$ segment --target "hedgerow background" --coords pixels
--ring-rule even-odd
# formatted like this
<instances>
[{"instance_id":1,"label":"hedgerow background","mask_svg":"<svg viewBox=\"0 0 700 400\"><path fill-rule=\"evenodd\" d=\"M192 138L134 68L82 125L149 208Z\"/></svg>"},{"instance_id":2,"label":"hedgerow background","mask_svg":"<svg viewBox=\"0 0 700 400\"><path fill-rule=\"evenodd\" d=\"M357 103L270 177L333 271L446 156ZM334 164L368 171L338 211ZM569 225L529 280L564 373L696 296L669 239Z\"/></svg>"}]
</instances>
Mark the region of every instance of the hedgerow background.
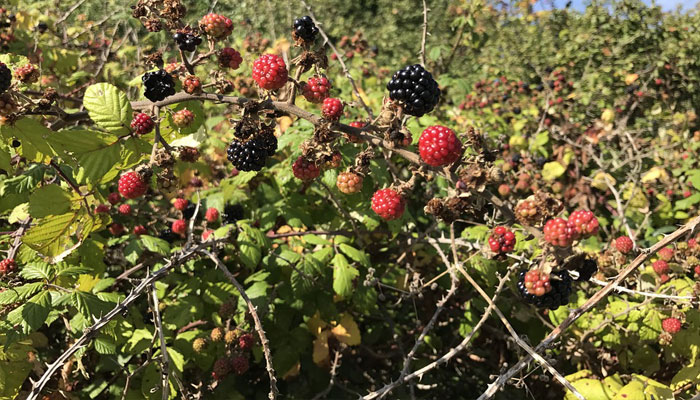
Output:
<instances>
[{"instance_id":1,"label":"hedgerow background","mask_svg":"<svg viewBox=\"0 0 700 400\"><path fill-rule=\"evenodd\" d=\"M700 48L699 15L666 13L637 1L592 2L583 12L567 9L533 12L528 2L448 1L410 1L141 1L154 9L180 4L186 8L180 21L193 27L209 11L232 18L234 32L211 48L233 47L243 55L239 69L221 69L213 51L194 68L206 92L234 96L223 98L178 94L155 105L143 97L142 75L155 69L152 56L159 51L168 70L186 77L171 29L151 33L132 14L135 1L17 1L1 6L0 61L13 70L32 64L39 73L35 82L22 84L16 77L3 98L0 152L0 250L16 265L3 271L0 298L0 398L86 399L90 398L313 399L389 398L526 399L697 399L700 377L699 248L696 243L700 181L697 153L700 141L697 118ZM320 36L312 48L327 55L331 95L346 102L340 123L326 126L342 135L333 142L341 161L310 182L294 178L292 164L323 125L320 108L297 94L296 107L262 101L257 112L273 124L279 147L261 172L235 171L225 154L244 106L239 98L288 100L289 92L263 93L250 76L253 62L263 53L282 55L293 78L293 61L302 51L290 36L293 20L312 13L337 53ZM431 114L399 121L411 134L412 144L401 142L367 114L380 115L393 72L423 60L441 87L441 101ZM566 270L584 257L598 264L592 280L574 283L570 303L554 310L538 309L524 301L518 288L519 274L532 268ZM426 127L440 124L455 130L466 148L462 161L447 169L428 169L416 154L419 137ZM543 221L584 209L592 211L600 224L597 234L559 250L542 236ZM121 174L147 166L153 175L147 195L128 201L129 213L109 201ZM374 191L404 182L407 209L401 218L386 223L371 210L370 200ZM347 196L336 188L337 175L370 153L361 192ZM487 242L495 226L508 226L518 240L512 253L494 255ZM153 134L131 135L132 110L156 116L165 147ZM172 114L185 108L195 115L190 126L177 127ZM176 220L185 220L187 235L167 233ZM345 125L352 121L375 122L363 132ZM521 210L535 207L540 221L524 219ZM205 35L198 51L205 56L210 48ZM614 244L627 235L635 248ZM667 319L680 324L680 329L668 329ZM220 218L203 213L213 207Z\"/></svg>"}]
</instances>

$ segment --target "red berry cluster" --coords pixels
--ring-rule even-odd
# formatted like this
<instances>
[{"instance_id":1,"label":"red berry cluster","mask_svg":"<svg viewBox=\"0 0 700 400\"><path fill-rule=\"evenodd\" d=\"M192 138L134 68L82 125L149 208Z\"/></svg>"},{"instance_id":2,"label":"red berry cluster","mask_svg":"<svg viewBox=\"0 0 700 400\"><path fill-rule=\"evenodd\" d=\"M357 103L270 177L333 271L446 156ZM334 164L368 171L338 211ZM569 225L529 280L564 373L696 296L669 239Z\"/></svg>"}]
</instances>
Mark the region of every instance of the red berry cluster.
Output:
<instances>
[{"instance_id":1,"label":"red berry cluster","mask_svg":"<svg viewBox=\"0 0 700 400\"><path fill-rule=\"evenodd\" d=\"M662 276L668 272L669 271L669 267L668 263L664 260L660 259L654 262L653 261L652 267L655 272L659 275Z\"/></svg>"},{"instance_id":2,"label":"red berry cluster","mask_svg":"<svg viewBox=\"0 0 700 400\"><path fill-rule=\"evenodd\" d=\"M296 178L304 181L308 181L312 180L316 178L320 175L320 169L313 163L300 156L293 164L292 167L293 173Z\"/></svg>"},{"instance_id":3,"label":"red berry cluster","mask_svg":"<svg viewBox=\"0 0 700 400\"><path fill-rule=\"evenodd\" d=\"M243 60L240 53L236 50L232 48L227 47L220 50L218 54L218 59L219 65L223 68L238 69Z\"/></svg>"},{"instance_id":4,"label":"red berry cluster","mask_svg":"<svg viewBox=\"0 0 700 400\"><path fill-rule=\"evenodd\" d=\"M627 254L633 250L633 242L630 237L626 236L619 236L615 241L615 247L619 252L623 254Z\"/></svg>"},{"instance_id":5,"label":"red berry cluster","mask_svg":"<svg viewBox=\"0 0 700 400\"><path fill-rule=\"evenodd\" d=\"M123 200L122 199L119 193L113 192L108 195L107 199L110 204L115 205L121 202Z\"/></svg>"},{"instance_id":6,"label":"red berry cluster","mask_svg":"<svg viewBox=\"0 0 700 400\"><path fill-rule=\"evenodd\" d=\"M401 217L405 209L405 201L402 195L393 189L389 188L381 189L375 192L371 200L371 207L373 211L385 220L393 220Z\"/></svg>"},{"instance_id":7,"label":"red berry cluster","mask_svg":"<svg viewBox=\"0 0 700 400\"><path fill-rule=\"evenodd\" d=\"M153 130L155 124L152 118L148 114L142 113L138 113L133 118L130 126L135 133L139 135L143 135L149 133Z\"/></svg>"},{"instance_id":8,"label":"red berry cluster","mask_svg":"<svg viewBox=\"0 0 700 400\"><path fill-rule=\"evenodd\" d=\"M599 223L593 212L585 210L579 210L572 213L569 217L567 222L575 231L577 236L582 237L587 237L595 235L598 231L599 227Z\"/></svg>"},{"instance_id":9,"label":"red berry cluster","mask_svg":"<svg viewBox=\"0 0 700 400\"><path fill-rule=\"evenodd\" d=\"M118 184L118 188L119 192L124 198L131 199L137 198L143 195L147 190L148 186L141 176L141 175L136 172L132 171L121 175Z\"/></svg>"},{"instance_id":10,"label":"red berry cluster","mask_svg":"<svg viewBox=\"0 0 700 400\"><path fill-rule=\"evenodd\" d=\"M337 186L340 191L346 194L351 194L359 192L362 188L363 179L362 176L352 172L343 172L338 175L336 183Z\"/></svg>"},{"instance_id":11,"label":"red berry cluster","mask_svg":"<svg viewBox=\"0 0 700 400\"><path fill-rule=\"evenodd\" d=\"M307 101L314 103L320 103L324 101L328 96L331 88L330 81L326 77L322 76L315 76L310 78L302 87L302 92Z\"/></svg>"},{"instance_id":12,"label":"red berry cluster","mask_svg":"<svg viewBox=\"0 0 700 400\"><path fill-rule=\"evenodd\" d=\"M13 259L5 259L1 261L0 262L0 275L5 275L11 273L15 271L17 266L15 260Z\"/></svg>"},{"instance_id":13,"label":"red berry cluster","mask_svg":"<svg viewBox=\"0 0 700 400\"><path fill-rule=\"evenodd\" d=\"M105 204L101 204L97 206L96 206L94 211L96 214L103 213L109 213L111 207Z\"/></svg>"},{"instance_id":14,"label":"red berry cluster","mask_svg":"<svg viewBox=\"0 0 700 400\"><path fill-rule=\"evenodd\" d=\"M173 202L173 207L178 210L180 211L184 211L187 207L189 203L187 199L181 198L176 198Z\"/></svg>"},{"instance_id":15,"label":"red berry cluster","mask_svg":"<svg viewBox=\"0 0 700 400\"><path fill-rule=\"evenodd\" d=\"M502 226L497 226L493 231L488 240L489 245L492 251L496 253L507 253L513 251L516 241L515 235L511 230L507 228Z\"/></svg>"},{"instance_id":16,"label":"red berry cluster","mask_svg":"<svg viewBox=\"0 0 700 400\"><path fill-rule=\"evenodd\" d=\"M671 318L667 318L662 321L662 327L664 331L672 335L677 333L681 330L682 324L680 320L678 318L670 317Z\"/></svg>"},{"instance_id":17,"label":"red berry cluster","mask_svg":"<svg viewBox=\"0 0 700 400\"><path fill-rule=\"evenodd\" d=\"M283 59L276 55L270 54L266 54L259 57L253 64L252 76L256 83L263 89L272 91L279 89L286 84L288 77L288 72Z\"/></svg>"},{"instance_id":18,"label":"red berry cluster","mask_svg":"<svg viewBox=\"0 0 700 400\"><path fill-rule=\"evenodd\" d=\"M211 207L207 209L205 214L205 218L208 222L212 223L218 220L220 215L219 210L213 207Z\"/></svg>"},{"instance_id":19,"label":"red berry cluster","mask_svg":"<svg viewBox=\"0 0 700 400\"><path fill-rule=\"evenodd\" d=\"M539 297L551 291L552 289L550 282L550 278L549 274L545 274L538 270L531 270L526 273L524 281L525 287L528 293Z\"/></svg>"},{"instance_id":20,"label":"red berry cluster","mask_svg":"<svg viewBox=\"0 0 700 400\"><path fill-rule=\"evenodd\" d=\"M174 124L178 127L183 128L189 126L193 122L195 117L193 112L185 108L174 113L172 117Z\"/></svg>"},{"instance_id":21,"label":"red berry cluster","mask_svg":"<svg viewBox=\"0 0 700 400\"><path fill-rule=\"evenodd\" d=\"M575 238L575 232L573 228L567 224L566 220L562 218L555 218L546 222L546 223L543 229L545 240L554 246L567 247L571 245Z\"/></svg>"},{"instance_id":22,"label":"red berry cluster","mask_svg":"<svg viewBox=\"0 0 700 400\"><path fill-rule=\"evenodd\" d=\"M657 252L657 254L661 260L667 261L667 262L672 260L674 253L673 249L670 247L666 247L661 249Z\"/></svg>"},{"instance_id":23,"label":"red berry cluster","mask_svg":"<svg viewBox=\"0 0 700 400\"><path fill-rule=\"evenodd\" d=\"M118 209L119 213L123 215L127 215L131 214L132 210L132 207L128 204L121 204Z\"/></svg>"},{"instance_id":24,"label":"red berry cluster","mask_svg":"<svg viewBox=\"0 0 700 400\"><path fill-rule=\"evenodd\" d=\"M21 82L27 84L33 83L38 81L39 75L39 71L30 63L29 63L21 67L17 67L14 71L14 76Z\"/></svg>"},{"instance_id":25,"label":"red berry cluster","mask_svg":"<svg viewBox=\"0 0 700 400\"><path fill-rule=\"evenodd\" d=\"M331 121L335 121L339 120L342 114L344 107L340 99L334 98L327 98L323 100L322 113L323 117L327 120Z\"/></svg>"},{"instance_id":26,"label":"red berry cluster","mask_svg":"<svg viewBox=\"0 0 700 400\"><path fill-rule=\"evenodd\" d=\"M462 144L453 130L443 126L435 125L425 129L420 136L418 145L421 159L429 165L437 167L448 165L456 161L461 156L462 150Z\"/></svg>"},{"instance_id":27,"label":"red berry cluster","mask_svg":"<svg viewBox=\"0 0 700 400\"><path fill-rule=\"evenodd\" d=\"M183 82L183 87L186 93L191 94L197 94L201 93L202 89L202 85L200 79L196 76L192 75L188 75Z\"/></svg>"},{"instance_id":28,"label":"red berry cluster","mask_svg":"<svg viewBox=\"0 0 700 400\"><path fill-rule=\"evenodd\" d=\"M180 235L184 235L186 231L186 221L183 219L179 219L177 220L176 220L172 223L171 228L172 232L173 232Z\"/></svg>"},{"instance_id":29,"label":"red berry cluster","mask_svg":"<svg viewBox=\"0 0 700 400\"><path fill-rule=\"evenodd\" d=\"M233 27L233 22L228 18L222 15L211 13L209 13L200 20L199 25L202 30L213 39L218 40L224 39L232 33Z\"/></svg>"}]
</instances>

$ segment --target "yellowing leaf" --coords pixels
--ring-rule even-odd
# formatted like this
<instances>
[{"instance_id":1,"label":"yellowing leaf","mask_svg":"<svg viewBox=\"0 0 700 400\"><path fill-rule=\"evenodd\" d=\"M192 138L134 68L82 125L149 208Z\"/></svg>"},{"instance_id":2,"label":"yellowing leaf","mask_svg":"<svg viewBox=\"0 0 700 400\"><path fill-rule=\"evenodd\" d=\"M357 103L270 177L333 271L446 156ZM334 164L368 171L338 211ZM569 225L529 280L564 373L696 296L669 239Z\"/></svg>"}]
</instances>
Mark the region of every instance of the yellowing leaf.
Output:
<instances>
[{"instance_id":1,"label":"yellowing leaf","mask_svg":"<svg viewBox=\"0 0 700 400\"><path fill-rule=\"evenodd\" d=\"M625 79L625 83L628 85L630 85L636 81L638 79L639 75L635 73L634 74L630 74L626 75Z\"/></svg>"},{"instance_id":2,"label":"yellowing leaf","mask_svg":"<svg viewBox=\"0 0 700 400\"><path fill-rule=\"evenodd\" d=\"M90 292L94 287L100 279L92 275L84 274L80 274L78 281L78 290L85 292Z\"/></svg>"},{"instance_id":3,"label":"yellowing leaf","mask_svg":"<svg viewBox=\"0 0 700 400\"><path fill-rule=\"evenodd\" d=\"M556 161L546 163L543 167L542 172L542 176L544 180L548 181L552 181L564 174L566 168Z\"/></svg>"},{"instance_id":4,"label":"yellowing leaf","mask_svg":"<svg viewBox=\"0 0 700 400\"><path fill-rule=\"evenodd\" d=\"M648 172L644 174L641 180L644 183L658 181L656 180L666 181L669 177L667 172L661 167L656 166L651 168Z\"/></svg>"},{"instance_id":5,"label":"yellowing leaf","mask_svg":"<svg viewBox=\"0 0 700 400\"><path fill-rule=\"evenodd\" d=\"M602 172L598 172L593 178L591 184L595 188L601 190L608 190L608 183L613 186L616 184L616 180L609 174ZM607 179L607 184L606 182Z\"/></svg>"},{"instance_id":6,"label":"yellowing leaf","mask_svg":"<svg viewBox=\"0 0 700 400\"><path fill-rule=\"evenodd\" d=\"M318 337L321 333L322 329L329 325L326 322L322 320L318 311L307 321L308 330L315 336Z\"/></svg>"},{"instance_id":7,"label":"yellowing leaf","mask_svg":"<svg viewBox=\"0 0 700 400\"><path fill-rule=\"evenodd\" d=\"M330 333L329 331L323 331L313 342L313 352L312 356L314 363L320 366L327 364L330 360L328 340Z\"/></svg>"},{"instance_id":8,"label":"yellowing leaf","mask_svg":"<svg viewBox=\"0 0 700 400\"><path fill-rule=\"evenodd\" d=\"M331 331L336 338L340 341L348 345L359 345L361 342L361 336L358 325L354 320L350 314L343 314L339 323Z\"/></svg>"},{"instance_id":9,"label":"yellowing leaf","mask_svg":"<svg viewBox=\"0 0 700 400\"><path fill-rule=\"evenodd\" d=\"M601 120L606 123L608 123L612 122L615 116L615 114L613 110L611 109L605 109L602 114L601 116Z\"/></svg>"}]
</instances>

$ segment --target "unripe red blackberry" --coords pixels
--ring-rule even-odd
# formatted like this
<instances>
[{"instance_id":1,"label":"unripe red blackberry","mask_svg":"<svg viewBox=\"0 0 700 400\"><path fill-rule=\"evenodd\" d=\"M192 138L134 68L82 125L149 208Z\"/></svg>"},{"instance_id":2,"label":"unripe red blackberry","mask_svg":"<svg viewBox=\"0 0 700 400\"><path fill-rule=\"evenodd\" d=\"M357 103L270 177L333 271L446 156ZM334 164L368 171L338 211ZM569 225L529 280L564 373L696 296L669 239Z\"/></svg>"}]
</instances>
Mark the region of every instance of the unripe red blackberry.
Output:
<instances>
[{"instance_id":1,"label":"unripe red blackberry","mask_svg":"<svg viewBox=\"0 0 700 400\"><path fill-rule=\"evenodd\" d=\"M100 204L95 208L94 212L99 214L100 213L108 213L110 210L110 206L109 206L105 204Z\"/></svg>"},{"instance_id":2,"label":"unripe red blackberry","mask_svg":"<svg viewBox=\"0 0 700 400\"><path fill-rule=\"evenodd\" d=\"M327 98L323 100L322 115L326 120L331 121L338 121L342 114L344 108L343 104L340 99L334 98Z\"/></svg>"},{"instance_id":3,"label":"unripe red blackberry","mask_svg":"<svg viewBox=\"0 0 700 400\"><path fill-rule=\"evenodd\" d=\"M234 330L227 330L224 336L224 342L228 345L229 345L233 344L236 340L238 336L236 331Z\"/></svg>"},{"instance_id":4,"label":"unripe red blackberry","mask_svg":"<svg viewBox=\"0 0 700 400\"><path fill-rule=\"evenodd\" d=\"M127 215L131 214L132 209L131 205L127 204L121 204L118 209L119 213L123 215Z\"/></svg>"},{"instance_id":5,"label":"unripe red blackberry","mask_svg":"<svg viewBox=\"0 0 700 400\"><path fill-rule=\"evenodd\" d=\"M119 236L123 234L125 230L122 224L116 223L114 223L109 226L109 232L114 236Z\"/></svg>"},{"instance_id":6,"label":"unripe red blackberry","mask_svg":"<svg viewBox=\"0 0 700 400\"><path fill-rule=\"evenodd\" d=\"M270 54L266 54L259 57L253 64L252 76L256 83L263 89L273 91L279 89L285 85L288 79L288 72L283 59L276 55Z\"/></svg>"},{"instance_id":7,"label":"unripe red blackberry","mask_svg":"<svg viewBox=\"0 0 700 400\"><path fill-rule=\"evenodd\" d=\"M207 241L208 239L214 231L210 229L206 229L208 230L203 231L201 235L202 242L203 241Z\"/></svg>"},{"instance_id":8,"label":"unripe red blackberry","mask_svg":"<svg viewBox=\"0 0 700 400\"><path fill-rule=\"evenodd\" d=\"M202 338L198 338L193 341L193 349L195 353L200 354L202 353L206 346L206 339Z\"/></svg>"},{"instance_id":9,"label":"unripe red blackberry","mask_svg":"<svg viewBox=\"0 0 700 400\"><path fill-rule=\"evenodd\" d=\"M313 163L307 160L300 156L295 161L292 166L293 173L296 178L301 180L306 181L312 180L316 178L320 175L320 169Z\"/></svg>"},{"instance_id":10,"label":"unripe red blackberry","mask_svg":"<svg viewBox=\"0 0 700 400\"><path fill-rule=\"evenodd\" d=\"M241 375L248 371L249 367L249 362L247 357L241 356L235 356L232 360L231 365L232 369L236 375Z\"/></svg>"},{"instance_id":11,"label":"unripe red blackberry","mask_svg":"<svg viewBox=\"0 0 700 400\"><path fill-rule=\"evenodd\" d=\"M113 192L108 195L107 200L108 200L110 204L115 205L121 202L123 200L122 199L119 193Z\"/></svg>"},{"instance_id":12,"label":"unripe red blackberry","mask_svg":"<svg viewBox=\"0 0 700 400\"><path fill-rule=\"evenodd\" d=\"M429 165L437 167L451 164L460 158L462 151L462 145L453 130L443 126L435 125L427 128L423 131L419 139L419 150L421 159Z\"/></svg>"},{"instance_id":13,"label":"unripe red blackberry","mask_svg":"<svg viewBox=\"0 0 700 400\"><path fill-rule=\"evenodd\" d=\"M385 220L393 220L401 217L405 209L405 200L398 192L390 188L382 189L375 192L371 200L371 206L372 210Z\"/></svg>"},{"instance_id":14,"label":"unripe red blackberry","mask_svg":"<svg viewBox=\"0 0 700 400\"><path fill-rule=\"evenodd\" d=\"M173 207L178 210L180 211L184 211L190 202L186 199L182 198L176 198L173 202Z\"/></svg>"},{"instance_id":15,"label":"unripe red blackberry","mask_svg":"<svg viewBox=\"0 0 700 400\"><path fill-rule=\"evenodd\" d=\"M210 339L214 342L218 342L222 340L224 335L224 330L220 327L216 327L211 331L210 335Z\"/></svg>"},{"instance_id":16,"label":"unripe red blackberry","mask_svg":"<svg viewBox=\"0 0 700 400\"><path fill-rule=\"evenodd\" d=\"M667 318L662 321L662 327L664 331L672 335L676 334L677 333L681 330L682 324L680 320L676 318L672 317L668 318Z\"/></svg>"},{"instance_id":17,"label":"unripe red blackberry","mask_svg":"<svg viewBox=\"0 0 700 400\"><path fill-rule=\"evenodd\" d=\"M615 246L618 251L623 254L627 254L632 251L633 247L633 242L630 237L626 236L619 236L615 241Z\"/></svg>"},{"instance_id":18,"label":"unripe red blackberry","mask_svg":"<svg viewBox=\"0 0 700 400\"><path fill-rule=\"evenodd\" d=\"M578 237L589 237L595 235L598 231L599 227L599 223L593 212L584 210L579 210L572 213L569 217L567 223L573 230Z\"/></svg>"},{"instance_id":19,"label":"unripe red blackberry","mask_svg":"<svg viewBox=\"0 0 700 400\"><path fill-rule=\"evenodd\" d=\"M253 335L249 333L244 333L239 336L238 339L239 348L242 350L247 350L251 349L255 341Z\"/></svg>"},{"instance_id":20,"label":"unripe red blackberry","mask_svg":"<svg viewBox=\"0 0 700 400\"><path fill-rule=\"evenodd\" d=\"M180 110L173 114L172 118L174 123L176 127L183 128L189 126L193 122L195 117L193 113L189 110L185 108L185 109Z\"/></svg>"},{"instance_id":21,"label":"unripe red blackberry","mask_svg":"<svg viewBox=\"0 0 700 400\"><path fill-rule=\"evenodd\" d=\"M29 63L21 67L17 67L14 72L14 76L23 83L28 84L38 81L39 75L39 71L30 63Z\"/></svg>"},{"instance_id":22,"label":"unripe red blackberry","mask_svg":"<svg viewBox=\"0 0 700 400\"><path fill-rule=\"evenodd\" d=\"M17 267L16 262L12 259L5 259L1 261L0 262L0 275L5 275L11 273L15 271Z\"/></svg>"},{"instance_id":23,"label":"unripe red blackberry","mask_svg":"<svg viewBox=\"0 0 700 400\"><path fill-rule=\"evenodd\" d=\"M218 58L219 66L223 68L229 68L233 70L238 69L243 60L240 53L236 50L232 48L227 47L222 49L218 52Z\"/></svg>"},{"instance_id":24,"label":"unripe red blackberry","mask_svg":"<svg viewBox=\"0 0 700 400\"><path fill-rule=\"evenodd\" d=\"M320 103L324 101L329 95L331 87L330 81L324 76L314 76L309 78L307 82L302 85L302 92L307 101L314 103Z\"/></svg>"},{"instance_id":25,"label":"unripe red blackberry","mask_svg":"<svg viewBox=\"0 0 700 400\"><path fill-rule=\"evenodd\" d=\"M343 172L338 175L337 179L336 184L339 190L344 193L348 194L357 193L362 189L363 177L353 172Z\"/></svg>"},{"instance_id":26,"label":"unripe red blackberry","mask_svg":"<svg viewBox=\"0 0 700 400\"><path fill-rule=\"evenodd\" d=\"M668 272L669 270L669 266L667 262L663 260L656 260L652 265L653 269L658 275L662 275Z\"/></svg>"},{"instance_id":27,"label":"unripe red blackberry","mask_svg":"<svg viewBox=\"0 0 700 400\"><path fill-rule=\"evenodd\" d=\"M510 193L511 189L509 188L511 187L506 184L500 184L498 188L498 193L503 197L507 197Z\"/></svg>"},{"instance_id":28,"label":"unripe red blackberry","mask_svg":"<svg viewBox=\"0 0 700 400\"><path fill-rule=\"evenodd\" d=\"M337 151L336 151L332 153L330 157L325 158L323 162L323 168L328 169L334 169L340 167L340 166L342 162L342 155Z\"/></svg>"},{"instance_id":29,"label":"unripe red blackberry","mask_svg":"<svg viewBox=\"0 0 700 400\"><path fill-rule=\"evenodd\" d=\"M133 199L137 198L141 196L147 191L148 187L146 183L143 179L139 173L133 171L122 174L118 183L118 188L119 192L124 198L129 199Z\"/></svg>"},{"instance_id":30,"label":"unripe red blackberry","mask_svg":"<svg viewBox=\"0 0 700 400\"><path fill-rule=\"evenodd\" d=\"M494 228L493 233L488 240L489 245L491 249L494 253L507 253L513 251L516 242L516 238L511 230L502 226Z\"/></svg>"},{"instance_id":31,"label":"unripe red blackberry","mask_svg":"<svg viewBox=\"0 0 700 400\"><path fill-rule=\"evenodd\" d=\"M177 233L175 234L183 235L186 231L186 221L183 219L178 219L173 222L171 228L172 232Z\"/></svg>"},{"instance_id":32,"label":"unripe red blackberry","mask_svg":"<svg viewBox=\"0 0 700 400\"><path fill-rule=\"evenodd\" d=\"M359 136L347 133L346 136L347 140L352 143L360 143L362 140ZM360 121L354 121L349 123L349 126L361 129L365 127L366 125L364 122Z\"/></svg>"},{"instance_id":33,"label":"unripe red blackberry","mask_svg":"<svg viewBox=\"0 0 700 400\"><path fill-rule=\"evenodd\" d=\"M138 236L142 235L147 234L147 229L142 225L136 225L133 229L133 233Z\"/></svg>"},{"instance_id":34,"label":"unripe red blackberry","mask_svg":"<svg viewBox=\"0 0 700 400\"><path fill-rule=\"evenodd\" d=\"M545 240L554 246L565 247L571 246L576 235L574 229L570 226L567 225L567 221L561 218L554 218L547 221L543 229Z\"/></svg>"},{"instance_id":35,"label":"unripe red blackberry","mask_svg":"<svg viewBox=\"0 0 700 400\"><path fill-rule=\"evenodd\" d=\"M205 214L205 218L208 222L212 223L218 220L220 215L218 209L214 208L215 207L211 207L207 209Z\"/></svg>"},{"instance_id":36,"label":"unripe red blackberry","mask_svg":"<svg viewBox=\"0 0 700 400\"><path fill-rule=\"evenodd\" d=\"M186 93L191 94L200 94L202 91L202 85L200 79L196 76L192 75L188 75L183 82L183 88Z\"/></svg>"},{"instance_id":37,"label":"unripe red blackberry","mask_svg":"<svg viewBox=\"0 0 700 400\"><path fill-rule=\"evenodd\" d=\"M209 13L202 18L199 22L200 29L206 33L211 38L215 40L222 40L231 34L233 29L233 22L228 18L222 15L211 13Z\"/></svg>"},{"instance_id":38,"label":"unripe red blackberry","mask_svg":"<svg viewBox=\"0 0 700 400\"><path fill-rule=\"evenodd\" d=\"M230 371L230 360L226 358L221 358L216 360L213 367L212 376L214 379L219 380L225 377Z\"/></svg>"},{"instance_id":39,"label":"unripe red blackberry","mask_svg":"<svg viewBox=\"0 0 700 400\"><path fill-rule=\"evenodd\" d=\"M674 253L673 249L670 247L666 247L661 249L657 252L657 254L661 260L667 261L671 261L673 257Z\"/></svg>"},{"instance_id":40,"label":"unripe red blackberry","mask_svg":"<svg viewBox=\"0 0 700 400\"><path fill-rule=\"evenodd\" d=\"M551 291L550 277L549 274L545 274L538 270L532 270L527 272L525 276L525 287L528 293L539 297Z\"/></svg>"},{"instance_id":41,"label":"unripe red blackberry","mask_svg":"<svg viewBox=\"0 0 700 400\"><path fill-rule=\"evenodd\" d=\"M148 114L142 113L138 113L133 118L130 126L135 133L139 135L143 135L149 133L153 130L155 124L152 118Z\"/></svg>"}]
</instances>

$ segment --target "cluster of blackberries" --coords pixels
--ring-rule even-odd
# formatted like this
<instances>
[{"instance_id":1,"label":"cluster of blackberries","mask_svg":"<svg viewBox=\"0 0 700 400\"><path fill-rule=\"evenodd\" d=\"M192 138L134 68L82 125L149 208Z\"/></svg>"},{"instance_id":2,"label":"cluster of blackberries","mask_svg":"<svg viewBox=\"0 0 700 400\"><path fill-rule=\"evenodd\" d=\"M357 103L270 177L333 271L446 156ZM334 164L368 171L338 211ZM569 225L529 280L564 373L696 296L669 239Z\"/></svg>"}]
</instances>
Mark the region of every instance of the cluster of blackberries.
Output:
<instances>
[{"instance_id":1,"label":"cluster of blackberries","mask_svg":"<svg viewBox=\"0 0 700 400\"><path fill-rule=\"evenodd\" d=\"M180 239L180 236L173 232L170 228L166 228L161 231L159 235L159 238L168 242L168 243L172 243L177 240Z\"/></svg>"},{"instance_id":2,"label":"cluster of blackberries","mask_svg":"<svg viewBox=\"0 0 700 400\"><path fill-rule=\"evenodd\" d=\"M397 101L403 106L404 110L407 114L419 117L433 110L439 101L440 95L440 90L437 83L433 78L430 72L426 71L421 65L416 64L404 68L396 72L387 85L391 99Z\"/></svg>"},{"instance_id":3,"label":"cluster of blackberries","mask_svg":"<svg viewBox=\"0 0 700 400\"><path fill-rule=\"evenodd\" d=\"M0 63L0 94L5 92L11 86L12 80L12 72L4 63Z\"/></svg>"},{"instance_id":4,"label":"cluster of blackberries","mask_svg":"<svg viewBox=\"0 0 700 400\"><path fill-rule=\"evenodd\" d=\"M520 293L526 302L534 305L539 308L546 308L552 310L556 309L561 306L569 303L569 297L572 291L572 279L567 271L562 271L552 272L549 277L549 286L552 288L544 294L539 296L529 292L525 283L526 271L522 271L519 276L517 286Z\"/></svg>"},{"instance_id":5,"label":"cluster of blackberries","mask_svg":"<svg viewBox=\"0 0 700 400\"><path fill-rule=\"evenodd\" d=\"M305 16L295 20L293 26L293 36L307 42L313 42L316 37L318 33L318 29L310 16Z\"/></svg>"},{"instance_id":6,"label":"cluster of blackberries","mask_svg":"<svg viewBox=\"0 0 700 400\"><path fill-rule=\"evenodd\" d=\"M235 138L229 146L227 150L227 157L239 171L260 171L265 165L266 159L274 154L277 149L277 138L270 131L265 131L244 142Z\"/></svg>"},{"instance_id":7,"label":"cluster of blackberries","mask_svg":"<svg viewBox=\"0 0 700 400\"><path fill-rule=\"evenodd\" d=\"M244 211L243 207L239 204L227 204L224 208L222 215L222 219L223 223L228 224L232 224L244 218Z\"/></svg>"},{"instance_id":8,"label":"cluster of blackberries","mask_svg":"<svg viewBox=\"0 0 700 400\"><path fill-rule=\"evenodd\" d=\"M13 24L12 23L16 21L16 15L5 12L0 12L0 28L5 28L9 27Z\"/></svg>"},{"instance_id":9,"label":"cluster of blackberries","mask_svg":"<svg viewBox=\"0 0 700 400\"><path fill-rule=\"evenodd\" d=\"M143 75L142 80L145 89L144 96L151 101L155 102L163 100L167 97L175 94L175 83L171 75L163 69L151 72L148 72Z\"/></svg>"},{"instance_id":10,"label":"cluster of blackberries","mask_svg":"<svg viewBox=\"0 0 700 400\"><path fill-rule=\"evenodd\" d=\"M576 281L580 282L587 281L598 271L598 267L597 263L594 259L586 258L578 265L574 267L576 271L577 271L579 275Z\"/></svg>"},{"instance_id":11,"label":"cluster of blackberries","mask_svg":"<svg viewBox=\"0 0 700 400\"><path fill-rule=\"evenodd\" d=\"M173 38L177 44L180 50L190 52L196 51L196 48L202 41L201 37L196 36L190 33L184 33L178 32L173 35Z\"/></svg>"},{"instance_id":12,"label":"cluster of blackberries","mask_svg":"<svg viewBox=\"0 0 700 400\"><path fill-rule=\"evenodd\" d=\"M194 216L196 208L196 204L191 202L188 202L187 206L185 208L182 212L183 216L184 219L188 220L192 218Z\"/></svg>"}]
</instances>

